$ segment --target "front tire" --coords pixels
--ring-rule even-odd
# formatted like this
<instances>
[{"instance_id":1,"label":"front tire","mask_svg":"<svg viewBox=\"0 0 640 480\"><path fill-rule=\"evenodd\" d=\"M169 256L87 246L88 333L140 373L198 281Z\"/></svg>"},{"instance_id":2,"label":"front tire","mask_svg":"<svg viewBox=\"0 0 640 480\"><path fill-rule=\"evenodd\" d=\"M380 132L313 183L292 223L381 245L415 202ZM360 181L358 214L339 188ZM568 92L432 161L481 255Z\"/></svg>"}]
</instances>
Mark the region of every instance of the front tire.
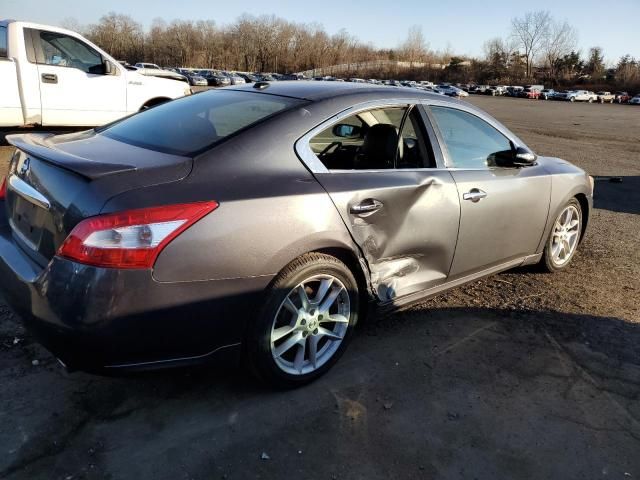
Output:
<instances>
[{"instance_id":1,"label":"front tire","mask_svg":"<svg viewBox=\"0 0 640 480\"><path fill-rule=\"evenodd\" d=\"M564 207L556 218L546 243L541 261L541 266L548 272L553 273L567 268L571 261L577 249L580 240L582 229L582 212L580 204L577 199L572 198Z\"/></svg>"},{"instance_id":2,"label":"front tire","mask_svg":"<svg viewBox=\"0 0 640 480\"><path fill-rule=\"evenodd\" d=\"M325 254L309 253L298 258L282 270L265 293L263 307L259 315L249 329L246 340L247 360L252 371L262 380L275 387L286 388L301 386L314 380L328 371L340 357L347 347L358 319L360 295L357 282L353 274L345 264L336 258Z\"/></svg>"}]
</instances>

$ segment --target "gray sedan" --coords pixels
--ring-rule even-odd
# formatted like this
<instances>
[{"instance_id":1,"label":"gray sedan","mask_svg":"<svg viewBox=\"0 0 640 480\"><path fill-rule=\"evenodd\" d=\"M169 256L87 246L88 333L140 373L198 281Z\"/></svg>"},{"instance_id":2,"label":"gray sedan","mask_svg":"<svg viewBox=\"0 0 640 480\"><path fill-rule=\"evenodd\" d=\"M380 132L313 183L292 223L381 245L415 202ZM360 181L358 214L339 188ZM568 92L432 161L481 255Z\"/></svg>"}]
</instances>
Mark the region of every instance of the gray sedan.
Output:
<instances>
[{"instance_id":1,"label":"gray sedan","mask_svg":"<svg viewBox=\"0 0 640 480\"><path fill-rule=\"evenodd\" d=\"M259 377L275 385L299 386L325 373L344 352L369 302L387 309L397 308L492 274L521 265L536 264L551 273L568 267L584 234L592 208L593 180L583 171L563 160L538 156L496 120L469 104L412 89L334 82L258 82L252 85L204 92L158 106L99 129L66 135L30 134L7 137L17 147L0 201L0 273L2 293L36 336L69 368L108 373L243 358Z\"/></svg>"}]
</instances>

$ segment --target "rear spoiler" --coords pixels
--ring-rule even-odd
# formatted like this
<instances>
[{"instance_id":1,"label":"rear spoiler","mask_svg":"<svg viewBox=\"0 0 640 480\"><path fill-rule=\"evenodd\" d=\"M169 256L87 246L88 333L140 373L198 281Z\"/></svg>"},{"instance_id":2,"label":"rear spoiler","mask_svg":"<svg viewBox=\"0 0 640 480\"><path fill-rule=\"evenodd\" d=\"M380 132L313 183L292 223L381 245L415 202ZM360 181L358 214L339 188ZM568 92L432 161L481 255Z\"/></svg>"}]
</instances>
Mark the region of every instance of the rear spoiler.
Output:
<instances>
[{"instance_id":1,"label":"rear spoiler","mask_svg":"<svg viewBox=\"0 0 640 480\"><path fill-rule=\"evenodd\" d=\"M30 133L28 134L15 134L6 136L6 141L18 149L28 154L92 180L116 173L120 173L128 171L137 170L135 166L124 164L104 163L81 157L68 153L56 148L56 144L50 140L56 135L49 133Z\"/></svg>"}]
</instances>

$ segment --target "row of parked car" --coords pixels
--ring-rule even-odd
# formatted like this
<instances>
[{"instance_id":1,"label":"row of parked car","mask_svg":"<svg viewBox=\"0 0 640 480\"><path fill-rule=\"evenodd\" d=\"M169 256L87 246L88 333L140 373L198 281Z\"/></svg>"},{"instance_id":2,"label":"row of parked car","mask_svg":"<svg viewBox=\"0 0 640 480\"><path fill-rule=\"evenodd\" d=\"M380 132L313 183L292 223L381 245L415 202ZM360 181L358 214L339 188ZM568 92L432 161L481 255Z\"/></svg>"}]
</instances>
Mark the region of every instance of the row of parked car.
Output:
<instances>
[{"instance_id":1,"label":"row of parked car","mask_svg":"<svg viewBox=\"0 0 640 480\"><path fill-rule=\"evenodd\" d=\"M408 81L353 78L343 79L330 76L319 76L311 79L299 74L284 75L275 73L253 73L208 69L169 68L163 69L154 64L144 63L139 63L134 66L141 69L147 74L161 76L181 76L183 80L194 86L213 86L218 87L263 81L295 80L342 81L357 83L365 83L414 88L438 94L461 98L473 94L482 94L494 96L505 96L545 100L561 100L573 102L604 103L619 103L640 104L640 94L633 96L626 92L619 91L612 93L607 91L569 90L558 91L546 88L542 85L512 86L500 85L495 86L485 85L461 84L453 85L446 83L436 85L429 81Z\"/></svg>"},{"instance_id":2,"label":"row of parked car","mask_svg":"<svg viewBox=\"0 0 640 480\"><path fill-rule=\"evenodd\" d=\"M307 79L304 76L295 74L283 75L284 74L258 72L252 73L221 70L215 69L176 68L162 68L156 64L140 62L135 64L133 68L139 69L141 73L148 75L173 78L177 80L181 80L193 86L209 86L222 87L232 85L236 85L261 81L296 80Z\"/></svg>"},{"instance_id":3,"label":"row of parked car","mask_svg":"<svg viewBox=\"0 0 640 480\"><path fill-rule=\"evenodd\" d=\"M507 86L470 85L460 87L466 89L469 93L490 95L495 96L506 96L545 100L558 100L574 102L603 103L621 103L640 104L640 94L633 96L627 92L621 91L612 92L606 91L601 91L595 92L587 90L563 90L557 91L553 89L546 88L542 85L514 86Z\"/></svg>"}]
</instances>

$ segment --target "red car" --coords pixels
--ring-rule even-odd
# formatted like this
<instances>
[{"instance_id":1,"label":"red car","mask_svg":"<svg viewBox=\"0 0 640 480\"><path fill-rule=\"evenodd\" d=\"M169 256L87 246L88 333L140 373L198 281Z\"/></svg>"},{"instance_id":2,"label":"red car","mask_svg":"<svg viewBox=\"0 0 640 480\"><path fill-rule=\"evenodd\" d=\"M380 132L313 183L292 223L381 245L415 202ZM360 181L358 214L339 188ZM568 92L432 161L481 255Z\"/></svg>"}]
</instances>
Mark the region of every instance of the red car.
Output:
<instances>
[{"instance_id":1,"label":"red car","mask_svg":"<svg viewBox=\"0 0 640 480\"><path fill-rule=\"evenodd\" d=\"M535 99L539 99L541 91L536 89L530 89L528 88L520 92L519 96L523 98Z\"/></svg>"},{"instance_id":2,"label":"red car","mask_svg":"<svg viewBox=\"0 0 640 480\"><path fill-rule=\"evenodd\" d=\"M628 92L623 92L617 91L619 92L615 92L615 102L620 104L624 103L628 103L629 101L632 97Z\"/></svg>"}]
</instances>

